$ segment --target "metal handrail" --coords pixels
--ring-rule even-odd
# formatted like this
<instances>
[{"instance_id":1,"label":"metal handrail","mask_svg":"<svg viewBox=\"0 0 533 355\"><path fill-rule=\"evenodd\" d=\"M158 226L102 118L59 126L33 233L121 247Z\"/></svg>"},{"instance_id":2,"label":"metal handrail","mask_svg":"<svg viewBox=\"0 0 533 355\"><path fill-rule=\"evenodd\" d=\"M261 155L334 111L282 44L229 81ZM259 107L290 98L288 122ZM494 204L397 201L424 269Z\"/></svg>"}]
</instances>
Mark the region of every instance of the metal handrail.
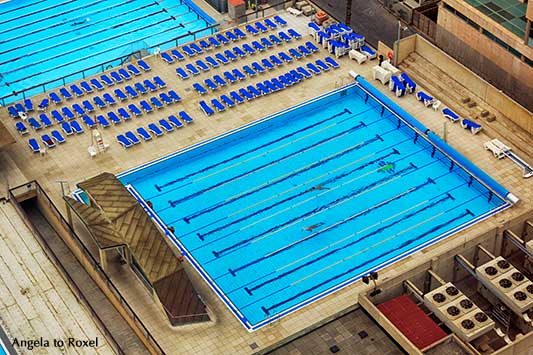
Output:
<instances>
[{"instance_id":1,"label":"metal handrail","mask_svg":"<svg viewBox=\"0 0 533 355\"><path fill-rule=\"evenodd\" d=\"M23 100L36 94L26 95L27 92L41 87L43 93L53 87L57 87L59 81L63 85L79 79L80 74L82 79L110 69L118 65L121 65L127 62L130 58L136 54L140 59L142 50L150 51L150 50L171 44L177 47L180 39L192 36L193 40L197 40L197 34L201 32L209 31L213 34L220 25L219 22L193 32L188 32L172 39L148 47L141 50L136 50L129 54L114 58L105 62L61 77L31 86L20 91L13 91L13 93L0 97L0 102L4 107L9 99L22 95ZM9 84L17 83L30 77L24 77L10 83ZM31 77L41 74L46 73L46 71L32 74ZM77 77L79 78L67 81L66 79ZM51 70L61 67L61 66L49 69ZM50 85L48 89L47 89L46 85ZM87 73L95 70L95 72ZM191 41L190 38L187 42Z\"/></svg>"},{"instance_id":2,"label":"metal handrail","mask_svg":"<svg viewBox=\"0 0 533 355\"><path fill-rule=\"evenodd\" d=\"M70 224L66 220L45 191L36 180L9 189L9 198L16 202L16 197L13 193L13 191L24 188L28 191L33 187L39 196L44 197L49 207L51 207L56 216L67 230L72 238L81 249L86 256L88 256L90 262L94 269L100 274L115 296L123 306L135 323L138 324L140 329L155 349L161 354L165 354L164 350L160 346L148 329L134 311L104 270L99 263L81 240ZM36 230L33 226L29 226L32 231ZM37 231L36 231L40 237L42 235Z\"/></svg>"}]
</instances>

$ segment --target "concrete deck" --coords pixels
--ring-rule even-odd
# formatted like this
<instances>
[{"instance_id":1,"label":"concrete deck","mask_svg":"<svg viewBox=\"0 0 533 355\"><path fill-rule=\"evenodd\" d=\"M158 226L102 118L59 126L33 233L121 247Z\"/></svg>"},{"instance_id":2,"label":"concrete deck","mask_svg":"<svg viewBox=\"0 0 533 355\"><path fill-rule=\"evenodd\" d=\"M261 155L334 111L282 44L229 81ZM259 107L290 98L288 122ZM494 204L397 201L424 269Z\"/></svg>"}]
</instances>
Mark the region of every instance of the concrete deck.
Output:
<instances>
[{"instance_id":1,"label":"concrete deck","mask_svg":"<svg viewBox=\"0 0 533 355\"><path fill-rule=\"evenodd\" d=\"M118 173L276 112L353 81L347 72L354 70L370 80L372 66L377 65L375 61L360 65L346 57L339 59L340 69L326 73L280 92L241 105L207 118L198 108L199 99L208 101L215 95L209 94L201 98L191 89L192 82L201 81L228 68L237 68L263 57L263 53L237 61L225 67L209 71L187 81L182 81L175 76L176 65L184 66L190 59L175 65L168 65L158 58L152 57L147 59L153 69L149 74L142 74L142 79L158 75L182 96L183 102L102 131L104 138L111 146L107 152L94 158L88 157L87 148L91 142L89 133L68 138L66 143L51 150L44 156L32 155L27 146L27 137L17 137L17 142L2 154L9 154L17 168L5 174L10 184L21 183L21 175L30 180L36 178L60 207L62 207L59 180L67 180L73 189L75 183L105 171ZM226 308L222 302L193 270L188 270L192 280L216 320L210 323L171 328L135 275L115 265L110 276L167 353L236 354L248 354L263 350L285 338L290 337L354 305L360 292L369 288L360 282L349 286L253 333L248 333ZM491 138L483 132L474 136L457 125L448 125L448 142L520 198L521 203L405 259L381 271L380 280L391 279L421 264L484 231L502 225L508 220L530 209L533 203L532 181L524 181L519 172L509 160L497 161L483 149L483 143ZM124 151L115 140L116 135L176 113L185 109L196 121L178 131ZM425 107L411 95L399 99L392 96L387 87L374 80L375 85L425 125L438 133L442 133L443 119L439 113ZM301 64L327 56L326 51L322 50L308 58L276 69L258 77L262 80L278 75ZM290 22L288 26L307 34L307 19L284 14L284 18ZM242 86L256 83L259 79L252 78L217 93L226 92ZM267 51L268 55L295 46L290 43ZM3 109L0 114L6 122L11 120ZM421 88L438 98L440 93ZM10 161L2 156L0 161ZM14 125L7 126L14 131ZM302 44L304 39L295 43Z\"/></svg>"}]
</instances>

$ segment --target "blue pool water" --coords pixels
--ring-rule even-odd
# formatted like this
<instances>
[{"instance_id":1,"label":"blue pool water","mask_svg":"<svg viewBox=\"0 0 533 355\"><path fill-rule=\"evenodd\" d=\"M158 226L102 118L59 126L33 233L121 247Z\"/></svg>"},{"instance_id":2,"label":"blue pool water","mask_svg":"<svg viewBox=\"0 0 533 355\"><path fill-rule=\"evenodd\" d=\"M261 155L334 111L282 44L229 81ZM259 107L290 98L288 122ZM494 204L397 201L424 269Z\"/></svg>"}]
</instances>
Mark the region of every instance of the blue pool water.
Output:
<instances>
[{"instance_id":1,"label":"blue pool water","mask_svg":"<svg viewBox=\"0 0 533 355\"><path fill-rule=\"evenodd\" d=\"M120 180L153 205L153 209L165 225L174 227L177 245L248 329L256 329L304 305L354 281L369 271L378 269L434 241L507 207L508 203L455 164L449 158L355 85L326 95L313 102L302 105L161 160L119 175Z\"/></svg>"},{"instance_id":2,"label":"blue pool water","mask_svg":"<svg viewBox=\"0 0 533 355\"><path fill-rule=\"evenodd\" d=\"M23 1L11 1L0 5L0 97L37 85L55 80L68 75L66 82L82 79L83 75L69 75L114 59L127 56L133 52L159 45L163 50L175 46L176 42L171 40L182 35L204 29L215 21L201 11L189 0L103 0L99 1L79 0L25 0ZM64 84L62 80L45 85L47 90ZM100 72L101 68L86 71L85 76ZM192 39L191 35L179 40L180 45ZM42 92L42 87L27 94L25 97ZM210 34L212 29L199 32L198 36ZM121 64L120 59L118 62L106 64L105 68ZM15 101L11 97L8 102Z\"/></svg>"}]
</instances>

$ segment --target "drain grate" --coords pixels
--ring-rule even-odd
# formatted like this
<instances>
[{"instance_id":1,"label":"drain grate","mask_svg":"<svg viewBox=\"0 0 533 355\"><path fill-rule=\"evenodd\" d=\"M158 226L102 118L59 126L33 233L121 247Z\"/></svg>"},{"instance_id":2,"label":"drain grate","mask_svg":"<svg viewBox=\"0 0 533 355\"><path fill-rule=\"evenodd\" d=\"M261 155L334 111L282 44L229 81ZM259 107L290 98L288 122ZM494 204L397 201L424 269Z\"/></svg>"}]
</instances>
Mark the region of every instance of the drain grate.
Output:
<instances>
[{"instance_id":1,"label":"drain grate","mask_svg":"<svg viewBox=\"0 0 533 355\"><path fill-rule=\"evenodd\" d=\"M258 346L256 342L254 342L250 344L249 345L252 350L254 350L258 348Z\"/></svg>"}]
</instances>

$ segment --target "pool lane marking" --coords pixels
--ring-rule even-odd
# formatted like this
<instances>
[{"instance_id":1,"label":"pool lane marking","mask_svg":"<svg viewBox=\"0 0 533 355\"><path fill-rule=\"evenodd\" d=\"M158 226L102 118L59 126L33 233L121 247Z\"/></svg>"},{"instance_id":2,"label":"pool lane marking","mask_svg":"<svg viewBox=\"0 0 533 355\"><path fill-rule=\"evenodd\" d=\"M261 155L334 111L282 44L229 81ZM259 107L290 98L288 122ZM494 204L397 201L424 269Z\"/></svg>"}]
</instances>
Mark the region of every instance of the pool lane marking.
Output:
<instances>
[{"instance_id":1,"label":"pool lane marking","mask_svg":"<svg viewBox=\"0 0 533 355\"><path fill-rule=\"evenodd\" d=\"M316 289L317 288L327 284L368 264L371 262L378 260L388 255L409 245L428 234L432 233L436 230L438 230L445 226L458 220L472 213L468 211L455 217L441 224L436 226L416 237L408 240L403 243L398 247L380 254L375 257L345 271L341 273L329 278L310 288L304 290L294 295L287 299L265 308L263 305L261 308L268 316L271 310L291 301Z\"/></svg>"},{"instance_id":2,"label":"pool lane marking","mask_svg":"<svg viewBox=\"0 0 533 355\"><path fill-rule=\"evenodd\" d=\"M235 249L264 239L270 237L291 226L299 223L317 215L325 211L338 206L354 198L359 197L376 189L386 185L401 178L403 173L415 168L414 164L410 163L411 165L401 170L396 174L388 176L373 183L360 188L353 192L343 196L325 205L320 206L309 211L279 225L273 227L268 230L249 238L217 251L212 251L216 258L222 253L226 254L233 251ZM294 208L294 207L310 201L339 188L345 184L342 184L318 194L299 203L284 209L272 215L274 216ZM260 222L258 221L237 230L242 231ZM369 174L364 174L351 180L353 182Z\"/></svg>"},{"instance_id":3,"label":"pool lane marking","mask_svg":"<svg viewBox=\"0 0 533 355\"><path fill-rule=\"evenodd\" d=\"M357 130L367 126L362 121L361 123L337 134L328 137L318 142L302 148L296 151L291 152L285 156L275 160L264 163L264 164L247 171L241 173L237 175L218 182L212 185L178 199L169 201L170 207L160 209L165 210L169 208L173 208L177 205L185 201L187 201L204 193L218 189L228 184L236 182L241 179L276 165L286 160L300 155L309 150L317 148L324 144L337 139L342 136L348 135Z\"/></svg>"},{"instance_id":4,"label":"pool lane marking","mask_svg":"<svg viewBox=\"0 0 533 355\"><path fill-rule=\"evenodd\" d=\"M271 145L284 140L307 130L311 129L335 118L343 115L347 113L352 114L352 112L346 108L344 110L327 118L314 123L308 126L306 126L276 139L255 147L244 152L242 152L231 157L208 166L201 169L196 170L188 174L182 176L174 180L172 180L162 185L154 185L159 192L163 188L167 187L196 175L212 169L218 166L239 158L263 148L267 147ZM350 117L355 117L367 112L371 111L371 109L367 109L355 114Z\"/></svg>"}]
</instances>

